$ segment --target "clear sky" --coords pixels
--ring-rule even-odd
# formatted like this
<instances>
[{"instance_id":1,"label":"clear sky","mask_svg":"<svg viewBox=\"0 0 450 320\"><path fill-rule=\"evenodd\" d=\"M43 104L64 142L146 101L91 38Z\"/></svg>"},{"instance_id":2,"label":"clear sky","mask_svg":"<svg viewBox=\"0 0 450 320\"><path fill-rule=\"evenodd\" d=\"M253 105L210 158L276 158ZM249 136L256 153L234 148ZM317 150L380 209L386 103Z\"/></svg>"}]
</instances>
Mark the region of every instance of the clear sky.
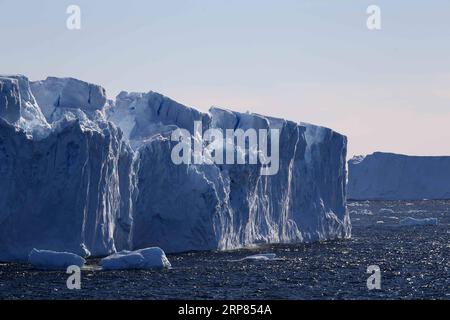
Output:
<instances>
[{"instance_id":1,"label":"clear sky","mask_svg":"<svg viewBox=\"0 0 450 320\"><path fill-rule=\"evenodd\" d=\"M50 76L70 76L105 86L110 97L114 97L119 91L157 91L185 104L204 110L214 105L241 111L249 111L327 126L347 135L349 139L349 155L384 151L420 155L450 155L450 0L421 1L345 0L340 1L322 0L171 0L162 1L58 0L0 0L0 73L22 73L35 80ZM81 7L81 30L71 31L66 28L66 7L75 3ZM366 9L371 3L381 7L382 30L368 31Z\"/></svg>"}]
</instances>

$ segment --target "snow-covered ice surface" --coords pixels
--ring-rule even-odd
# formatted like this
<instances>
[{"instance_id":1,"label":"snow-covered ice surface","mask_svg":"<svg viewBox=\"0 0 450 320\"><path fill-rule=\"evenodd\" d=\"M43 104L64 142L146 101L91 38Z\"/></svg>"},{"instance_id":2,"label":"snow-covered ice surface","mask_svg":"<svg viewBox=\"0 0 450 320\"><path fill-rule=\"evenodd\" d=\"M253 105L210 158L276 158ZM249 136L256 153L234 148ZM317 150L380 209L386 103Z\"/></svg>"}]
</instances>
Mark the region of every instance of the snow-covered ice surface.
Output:
<instances>
[{"instance_id":1,"label":"snow-covered ice surface","mask_svg":"<svg viewBox=\"0 0 450 320\"><path fill-rule=\"evenodd\" d=\"M70 252L83 256L105 256L123 250L133 250L157 246L170 253L193 250L232 249L267 243L289 243L350 237L351 225L346 206L346 138L330 129L253 114L235 112L214 107L207 114L185 106L157 93L120 93L115 101L108 100L102 87L71 78L49 78L31 83L23 76L0 76L0 173L3 178L0 183L0 241L0 261L25 261L34 247ZM276 176L264 176L260 165L175 165L171 160L171 151L175 143L169 137L178 127L193 132L195 121L201 121L203 128L240 129L264 129L275 128L280 130L280 170Z\"/></svg>"},{"instance_id":2,"label":"snow-covered ice surface","mask_svg":"<svg viewBox=\"0 0 450 320\"><path fill-rule=\"evenodd\" d=\"M164 252L162 249L155 247L132 251L127 251L125 250L114 254L102 259L100 263L103 270L114 270L137 269L145 269L170 268L171 265Z\"/></svg>"},{"instance_id":3,"label":"snow-covered ice surface","mask_svg":"<svg viewBox=\"0 0 450 320\"><path fill-rule=\"evenodd\" d=\"M33 249L30 253L28 262L34 267L39 269L46 270L64 270L68 267L74 265L79 267L83 267L86 262L84 258L74 254L65 252L58 252L46 250L41 250Z\"/></svg>"},{"instance_id":4,"label":"snow-covered ice surface","mask_svg":"<svg viewBox=\"0 0 450 320\"><path fill-rule=\"evenodd\" d=\"M450 199L450 156L410 156L388 153L377 152L364 157L359 156L352 159L348 162L349 177L348 178L348 198L354 200L411 200L434 199Z\"/></svg>"},{"instance_id":5,"label":"snow-covered ice surface","mask_svg":"<svg viewBox=\"0 0 450 320\"><path fill-rule=\"evenodd\" d=\"M407 218L400 220L399 224L402 226L416 226L433 225L437 225L438 223L438 219L436 218L422 218L416 219L418 218L407 217Z\"/></svg>"}]
</instances>

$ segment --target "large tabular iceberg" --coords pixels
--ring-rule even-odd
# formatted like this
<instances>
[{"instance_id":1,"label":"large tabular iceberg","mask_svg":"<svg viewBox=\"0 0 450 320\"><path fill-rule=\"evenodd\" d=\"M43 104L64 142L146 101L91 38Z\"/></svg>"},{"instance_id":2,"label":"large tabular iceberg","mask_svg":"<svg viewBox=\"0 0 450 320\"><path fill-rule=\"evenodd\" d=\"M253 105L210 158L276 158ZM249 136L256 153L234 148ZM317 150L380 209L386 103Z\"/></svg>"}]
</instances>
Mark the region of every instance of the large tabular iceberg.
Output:
<instances>
[{"instance_id":1,"label":"large tabular iceberg","mask_svg":"<svg viewBox=\"0 0 450 320\"><path fill-rule=\"evenodd\" d=\"M52 78L32 83L24 76L0 76L0 175L0 260L25 260L34 247L70 252L83 256L105 256L121 250L133 250L157 246L170 253L192 250L231 249L263 243L287 243L349 237L351 226L346 207L346 138L330 129L253 114L235 112L213 107L207 114L187 107L157 93L120 93L115 101L107 100L104 88L71 78ZM170 156L175 143L170 137L174 130L185 129L193 134L195 120L204 129L278 129L280 133L279 171L275 176L264 175L262 165L174 164Z\"/></svg>"},{"instance_id":2,"label":"large tabular iceberg","mask_svg":"<svg viewBox=\"0 0 450 320\"><path fill-rule=\"evenodd\" d=\"M349 175L348 182L348 198L354 200L411 200L434 199L450 199L450 157L442 156L410 156L388 153L377 152L364 157L360 156L352 158L348 164Z\"/></svg>"}]
</instances>

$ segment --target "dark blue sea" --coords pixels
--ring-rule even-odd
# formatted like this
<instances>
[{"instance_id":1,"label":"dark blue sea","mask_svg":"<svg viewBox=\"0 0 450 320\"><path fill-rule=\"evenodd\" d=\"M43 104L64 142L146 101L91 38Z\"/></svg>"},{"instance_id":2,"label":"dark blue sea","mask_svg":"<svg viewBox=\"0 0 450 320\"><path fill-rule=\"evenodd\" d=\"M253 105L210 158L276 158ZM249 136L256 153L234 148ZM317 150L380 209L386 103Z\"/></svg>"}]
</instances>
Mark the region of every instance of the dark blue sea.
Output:
<instances>
[{"instance_id":1,"label":"dark blue sea","mask_svg":"<svg viewBox=\"0 0 450 320\"><path fill-rule=\"evenodd\" d=\"M253 250L242 250L230 252L204 252L167 255L173 266L171 270L157 271L101 271L94 268L82 272L81 290L70 290L66 288L67 273L51 271L39 271L26 264L0 264L0 299L450 299L450 201L388 202L349 202L353 227L351 239L307 244L266 246ZM381 288L377 290L367 290L367 267L371 265L379 265L381 272ZM438 218L440 224L428 226L400 227L399 221L405 217L424 218ZM267 261L237 260L258 253L275 253L279 259ZM91 260L89 265L94 265L99 261Z\"/></svg>"}]
</instances>

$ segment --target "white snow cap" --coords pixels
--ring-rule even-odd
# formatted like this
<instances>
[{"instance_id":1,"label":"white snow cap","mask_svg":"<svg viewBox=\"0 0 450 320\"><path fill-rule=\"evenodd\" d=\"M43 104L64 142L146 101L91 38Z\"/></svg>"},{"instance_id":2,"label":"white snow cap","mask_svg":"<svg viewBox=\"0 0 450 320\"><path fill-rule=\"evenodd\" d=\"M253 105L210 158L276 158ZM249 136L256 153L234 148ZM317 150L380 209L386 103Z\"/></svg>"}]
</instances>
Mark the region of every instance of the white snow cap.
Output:
<instances>
[{"instance_id":1,"label":"white snow cap","mask_svg":"<svg viewBox=\"0 0 450 320\"><path fill-rule=\"evenodd\" d=\"M134 251L127 251L125 250L107 257L101 260L101 264L104 270L138 269L170 268L171 265L165 254L163 250L157 247L153 247Z\"/></svg>"},{"instance_id":2,"label":"white snow cap","mask_svg":"<svg viewBox=\"0 0 450 320\"><path fill-rule=\"evenodd\" d=\"M29 255L29 263L35 267L39 269L50 270L63 270L70 266L75 265L81 268L86 263L85 259L75 254L66 252L58 252L47 250L41 250L33 249Z\"/></svg>"}]
</instances>

